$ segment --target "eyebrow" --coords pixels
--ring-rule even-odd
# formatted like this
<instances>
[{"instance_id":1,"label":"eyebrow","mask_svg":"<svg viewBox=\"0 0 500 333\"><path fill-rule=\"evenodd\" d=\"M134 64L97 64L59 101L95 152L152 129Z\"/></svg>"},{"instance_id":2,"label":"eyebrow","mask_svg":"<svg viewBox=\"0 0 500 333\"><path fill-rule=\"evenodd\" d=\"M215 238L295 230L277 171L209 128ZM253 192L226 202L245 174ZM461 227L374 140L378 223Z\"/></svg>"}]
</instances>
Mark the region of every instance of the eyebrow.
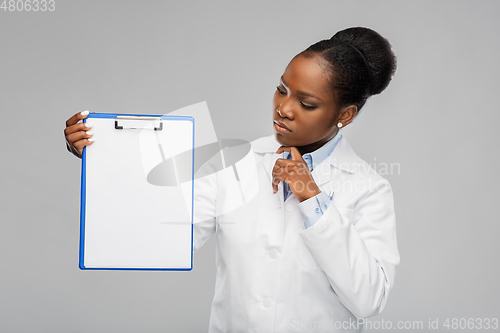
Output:
<instances>
[{"instance_id":1,"label":"eyebrow","mask_svg":"<svg viewBox=\"0 0 500 333\"><path fill-rule=\"evenodd\" d=\"M297 91L297 93L298 95L311 97L317 99L321 101L321 99L316 96L312 94L300 91ZM288 86L283 78L283 76L280 77L280 78L282 82L285 87L289 87Z\"/></svg>"}]
</instances>

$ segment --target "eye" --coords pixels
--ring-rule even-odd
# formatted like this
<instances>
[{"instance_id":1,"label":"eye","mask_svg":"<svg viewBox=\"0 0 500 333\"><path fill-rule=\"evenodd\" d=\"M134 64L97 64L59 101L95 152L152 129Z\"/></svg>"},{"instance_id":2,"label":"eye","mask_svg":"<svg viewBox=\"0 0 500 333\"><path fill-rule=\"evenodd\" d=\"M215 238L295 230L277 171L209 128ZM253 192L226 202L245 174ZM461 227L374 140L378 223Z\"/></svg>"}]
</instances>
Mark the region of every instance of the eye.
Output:
<instances>
[{"instance_id":1,"label":"eye","mask_svg":"<svg viewBox=\"0 0 500 333\"><path fill-rule=\"evenodd\" d=\"M282 91L280 87L278 86L276 87L278 92L281 96L286 95L286 92Z\"/></svg>"},{"instance_id":2,"label":"eye","mask_svg":"<svg viewBox=\"0 0 500 333\"><path fill-rule=\"evenodd\" d=\"M316 106L308 105L305 104L301 102L300 105L301 103L302 107L308 110L313 110L317 108Z\"/></svg>"}]
</instances>

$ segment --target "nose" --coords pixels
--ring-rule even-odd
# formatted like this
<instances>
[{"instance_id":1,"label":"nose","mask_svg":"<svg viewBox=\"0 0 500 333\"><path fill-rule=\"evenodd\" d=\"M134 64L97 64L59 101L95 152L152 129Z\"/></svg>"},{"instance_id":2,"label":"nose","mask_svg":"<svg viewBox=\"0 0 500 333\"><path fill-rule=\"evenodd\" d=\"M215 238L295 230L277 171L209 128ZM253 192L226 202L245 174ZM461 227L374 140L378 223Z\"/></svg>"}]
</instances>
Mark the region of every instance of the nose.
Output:
<instances>
[{"instance_id":1,"label":"nose","mask_svg":"<svg viewBox=\"0 0 500 333\"><path fill-rule=\"evenodd\" d=\"M291 104L289 102L288 104L288 99L284 101L283 101L278 108L280 116L283 118L293 119L294 117L293 108Z\"/></svg>"}]
</instances>

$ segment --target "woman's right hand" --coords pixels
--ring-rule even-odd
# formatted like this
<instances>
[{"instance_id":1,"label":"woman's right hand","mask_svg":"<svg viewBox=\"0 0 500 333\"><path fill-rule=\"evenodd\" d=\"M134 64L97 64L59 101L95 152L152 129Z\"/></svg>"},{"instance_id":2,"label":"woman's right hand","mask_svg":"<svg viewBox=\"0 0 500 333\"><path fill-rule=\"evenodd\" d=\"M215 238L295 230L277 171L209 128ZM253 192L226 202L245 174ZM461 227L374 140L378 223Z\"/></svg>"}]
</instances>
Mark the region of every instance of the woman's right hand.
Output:
<instances>
[{"instance_id":1,"label":"woman's right hand","mask_svg":"<svg viewBox=\"0 0 500 333\"><path fill-rule=\"evenodd\" d=\"M80 158L82 157L83 147L90 145L93 143L91 127L89 127L84 123L78 121L85 119L88 115L90 111L84 111L75 114L66 121L66 127L64 130L66 140L66 144L68 151L72 153L76 156Z\"/></svg>"}]
</instances>

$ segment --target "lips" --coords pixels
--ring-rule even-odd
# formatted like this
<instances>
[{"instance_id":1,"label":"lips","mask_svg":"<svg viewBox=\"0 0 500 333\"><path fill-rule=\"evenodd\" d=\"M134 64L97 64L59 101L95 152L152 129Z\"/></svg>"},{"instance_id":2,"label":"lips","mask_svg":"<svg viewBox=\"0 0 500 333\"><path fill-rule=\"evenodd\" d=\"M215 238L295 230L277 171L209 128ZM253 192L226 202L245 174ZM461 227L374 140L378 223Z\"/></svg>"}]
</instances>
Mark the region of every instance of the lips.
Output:
<instances>
[{"instance_id":1,"label":"lips","mask_svg":"<svg viewBox=\"0 0 500 333\"><path fill-rule=\"evenodd\" d=\"M274 120L274 123L281 127L286 129L287 130L291 132L291 131L285 124L280 122L276 120Z\"/></svg>"}]
</instances>

